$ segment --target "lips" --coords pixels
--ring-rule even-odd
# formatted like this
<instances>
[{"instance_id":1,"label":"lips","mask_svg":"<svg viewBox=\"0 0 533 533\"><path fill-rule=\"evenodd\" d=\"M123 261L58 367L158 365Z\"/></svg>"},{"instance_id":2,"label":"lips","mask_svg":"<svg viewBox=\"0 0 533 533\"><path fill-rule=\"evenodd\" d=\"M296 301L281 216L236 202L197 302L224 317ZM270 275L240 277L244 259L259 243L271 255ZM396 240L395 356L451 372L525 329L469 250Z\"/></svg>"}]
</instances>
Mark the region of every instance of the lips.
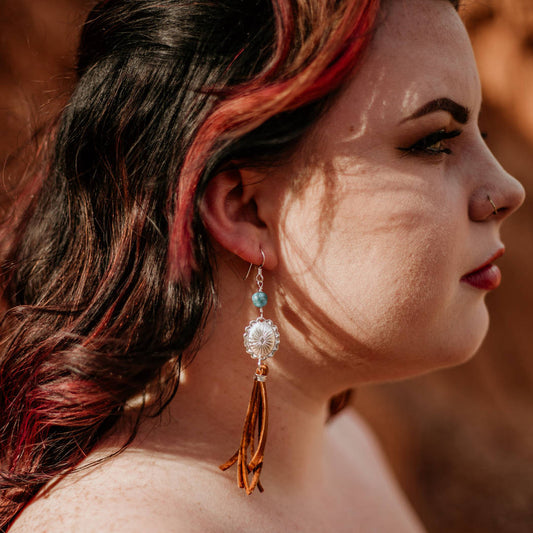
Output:
<instances>
[{"instance_id":1,"label":"lips","mask_svg":"<svg viewBox=\"0 0 533 533\"><path fill-rule=\"evenodd\" d=\"M500 269L492 263L504 254L505 250L503 247L488 260L474 270L468 273L461 278L461 281L470 285L477 289L484 290L493 290L499 287L502 277Z\"/></svg>"}]
</instances>

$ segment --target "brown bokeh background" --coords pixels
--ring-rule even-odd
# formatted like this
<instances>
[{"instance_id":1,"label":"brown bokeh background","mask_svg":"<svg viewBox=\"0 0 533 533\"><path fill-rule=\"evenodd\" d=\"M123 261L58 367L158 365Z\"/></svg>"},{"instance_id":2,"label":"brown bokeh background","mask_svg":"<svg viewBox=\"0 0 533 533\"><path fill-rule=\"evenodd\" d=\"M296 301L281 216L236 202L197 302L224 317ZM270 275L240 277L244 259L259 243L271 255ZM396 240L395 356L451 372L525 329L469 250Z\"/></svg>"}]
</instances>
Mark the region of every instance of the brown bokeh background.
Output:
<instances>
[{"instance_id":1,"label":"brown bokeh background","mask_svg":"<svg viewBox=\"0 0 533 533\"><path fill-rule=\"evenodd\" d=\"M506 224L503 235L509 251L500 262L504 272L503 287L488 297L492 320L491 330L479 355L464 366L403 383L366 388L359 391L354 404L375 430L403 487L431 533L530 533L533 529L533 361L530 355L533 338L533 312L530 308L533 295L533 208L527 199L525 207ZM94 0L0 0L0 161L2 168L0 187L0 209L10 204L12 191L30 158L33 143L28 144L31 134L60 108L73 84L72 68L80 24ZM533 0L467 0L463 13L472 38L484 89L482 127L488 134L487 142L506 169L520 179L529 191L533 191Z\"/></svg>"}]
</instances>

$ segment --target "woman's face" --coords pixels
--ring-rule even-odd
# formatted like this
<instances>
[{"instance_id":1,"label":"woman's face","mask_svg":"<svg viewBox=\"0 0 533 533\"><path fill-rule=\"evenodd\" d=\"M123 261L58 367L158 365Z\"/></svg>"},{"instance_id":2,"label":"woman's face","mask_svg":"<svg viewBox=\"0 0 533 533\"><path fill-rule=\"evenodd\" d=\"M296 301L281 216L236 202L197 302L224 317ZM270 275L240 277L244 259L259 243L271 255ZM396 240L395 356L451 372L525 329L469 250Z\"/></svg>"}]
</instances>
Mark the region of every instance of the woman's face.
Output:
<instances>
[{"instance_id":1,"label":"woman's face","mask_svg":"<svg viewBox=\"0 0 533 533\"><path fill-rule=\"evenodd\" d=\"M488 315L484 296L498 284L497 270L486 268L477 276L463 277L488 263L504 249L499 231L503 219L523 202L523 187L502 169L486 147L477 124L481 103L480 85L468 37L455 9L445 0L403 0L388 2L375 39L360 69L299 153L281 209L279 242L280 256L279 303L288 341L293 347L316 354L322 365L333 359L342 363L339 368L357 368L360 379L367 381L400 378L463 361L475 352L488 329Z\"/></svg>"}]
</instances>

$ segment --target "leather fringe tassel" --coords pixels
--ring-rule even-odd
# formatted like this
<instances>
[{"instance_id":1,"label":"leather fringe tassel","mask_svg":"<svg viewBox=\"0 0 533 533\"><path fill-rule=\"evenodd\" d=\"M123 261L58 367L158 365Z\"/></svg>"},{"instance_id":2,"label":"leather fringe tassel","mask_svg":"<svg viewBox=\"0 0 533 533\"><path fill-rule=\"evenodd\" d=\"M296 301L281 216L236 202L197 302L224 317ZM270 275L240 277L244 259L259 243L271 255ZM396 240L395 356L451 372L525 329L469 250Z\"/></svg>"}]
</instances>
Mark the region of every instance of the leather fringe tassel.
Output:
<instances>
[{"instance_id":1,"label":"leather fringe tassel","mask_svg":"<svg viewBox=\"0 0 533 533\"><path fill-rule=\"evenodd\" d=\"M268 373L268 367L262 363L256 370L252 392L244 424L240 446L236 453L225 463L218 468L224 471L228 469L237 462L237 469L238 486L245 489L249 496L257 486L260 493L264 490L259 480L263 465L264 453L266 443L268 424L268 413L266 385L266 377ZM248 462L248 454L252 455Z\"/></svg>"}]
</instances>

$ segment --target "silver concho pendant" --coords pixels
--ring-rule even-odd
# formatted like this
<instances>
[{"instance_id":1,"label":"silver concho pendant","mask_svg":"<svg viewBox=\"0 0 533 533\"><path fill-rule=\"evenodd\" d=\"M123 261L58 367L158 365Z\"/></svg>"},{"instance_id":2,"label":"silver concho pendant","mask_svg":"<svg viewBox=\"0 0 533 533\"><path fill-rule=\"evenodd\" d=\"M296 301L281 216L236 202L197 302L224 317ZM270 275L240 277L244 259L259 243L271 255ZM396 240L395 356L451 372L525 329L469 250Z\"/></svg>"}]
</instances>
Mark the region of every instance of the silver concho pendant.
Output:
<instances>
[{"instance_id":1,"label":"silver concho pendant","mask_svg":"<svg viewBox=\"0 0 533 533\"><path fill-rule=\"evenodd\" d=\"M251 321L245 329L244 336L244 344L246 351L252 358L259 359L264 359L272 357L279 347L280 337L277 327L270 319L259 318Z\"/></svg>"}]
</instances>

